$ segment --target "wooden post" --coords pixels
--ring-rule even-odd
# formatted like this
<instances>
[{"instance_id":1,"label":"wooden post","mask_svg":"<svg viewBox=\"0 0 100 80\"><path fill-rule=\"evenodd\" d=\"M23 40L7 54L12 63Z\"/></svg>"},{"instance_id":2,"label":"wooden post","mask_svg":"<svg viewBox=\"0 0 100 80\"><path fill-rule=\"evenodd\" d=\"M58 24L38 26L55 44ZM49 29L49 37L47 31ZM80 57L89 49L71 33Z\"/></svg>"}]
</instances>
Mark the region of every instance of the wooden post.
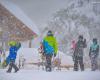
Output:
<instances>
[{"instance_id":1,"label":"wooden post","mask_svg":"<svg viewBox=\"0 0 100 80\"><path fill-rule=\"evenodd\" d=\"M29 48L32 48L32 40L33 39L29 40Z\"/></svg>"}]
</instances>

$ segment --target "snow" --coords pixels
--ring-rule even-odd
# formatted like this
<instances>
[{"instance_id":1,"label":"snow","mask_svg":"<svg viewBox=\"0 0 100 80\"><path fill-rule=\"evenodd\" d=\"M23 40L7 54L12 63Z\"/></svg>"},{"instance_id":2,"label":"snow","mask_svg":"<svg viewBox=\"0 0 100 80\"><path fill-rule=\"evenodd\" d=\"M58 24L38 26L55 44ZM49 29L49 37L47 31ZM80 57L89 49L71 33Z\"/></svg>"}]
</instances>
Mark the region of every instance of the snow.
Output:
<instances>
[{"instance_id":1,"label":"snow","mask_svg":"<svg viewBox=\"0 0 100 80\"><path fill-rule=\"evenodd\" d=\"M0 69L0 80L70 80L68 79L73 80L100 80L100 76L99 78L100 73L99 71L95 71L95 72L90 71L90 69L86 69L86 70L82 72L80 71L76 72L72 70L74 69L68 69L70 70L66 69L62 69L61 71L59 70L54 69L52 72L47 72L44 70L38 68L38 66L35 66L29 65L28 68L21 69L16 73L15 74L13 69L12 73L6 73L7 68L5 69ZM29 62L38 62L38 61L40 57L39 53L38 55L38 50L35 48L22 48L18 51L17 60L18 61L20 55L24 55L24 58L26 58L26 61ZM73 62L71 56L68 56L62 52L59 51L57 56L55 57L58 58L58 57L61 58L62 62L61 66L62 65L73 65ZM8 51L6 54L9 53Z\"/></svg>"},{"instance_id":2,"label":"snow","mask_svg":"<svg viewBox=\"0 0 100 80\"><path fill-rule=\"evenodd\" d=\"M62 52L59 51L57 55L58 58L58 55L61 60L61 65L73 65L73 61L71 56L68 56Z\"/></svg>"},{"instance_id":3,"label":"snow","mask_svg":"<svg viewBox=\"0 0 100 80\"><path fill-rule=\"evenodd\" d=\"M38 53L38 49L36 48L20 48L20 49L17 54L16 64L19 64L19 61L20 57L23 57L25 60L26 65L25 63L25 69L32 69L33 68L38 69L38 66L32 65L31 64L31 63L35 63L42 62L41 57L42 56ZM58 51L58 53L56 57L51 59L53 60L52 61L59 58L60 60L61 58L61 66L64 66L62 67L67 66L73 66L73 62L72 57L67 55L60 51ZM6 58L8 56L9 52L8 50L6 53ZM2 60L3 62L3 57ZM70 68L71 70L71 67Z\"/></svg>"},{"instance_id":4,"label":"snow","mask_svg":"<svg viewBox=\"0 0 100 80\"><path fill-rule=\"evenodd\" d=\"M90 69L86 69L85 71L82 72L80 71L76 72L71 70L73 69L68 70L66 69L59 71L55 70L51 72L47 72L40 69L39 70L33 67L31 67L32 65L29 66L32 68L28 68L20 69L21 70L17 73L12 73L14 72L10 73L12 74L6 73L6 69L0 69L0 80L100 80L100 71L94 71L96 72L90 71ZM35 24L33 24L33 23L22 11L22 10L15 5L9 1L5 0L0 0L0 4L1 3L12 13L19 19L24 23L31 29L38 34L39 32ZM27 63L32 63L30 62L37 63L39 61L40 57L40 55L38 53L37 49L33 48L21 48L18 52L17 60L16 63L18 63L19 57L21 55L23 55L26 60ZM61 60L61 65L73 65L72 57L70 56L68 56L62 52L59 51L57 57L55 58L58 58L58 56ZM84 8L86 7L82 8L79 11L79 8L77 8L79 12L83 13L83 15L86 10L87 12L88 11L87 13L89 12L90 11L91 12L91 11L90 7L89 10L87 9ZM80 27L79 30L80 33L84 33L88 32L88 30L84 28L84 31L82 27ZM73 21L71 25L74 26L74 22ZM91 16L95 14L92 13L89 15ZM75 27L72 27L72 31L73 31ZM88 34L85 35L88 37ZM84 9L83 11L81 10ZM88 14L86 15L89 16ZM7 53L9 53L8 51Z\"/></svg>"},{"instance_id":5,"label":"snow","mask_svg":"<svg viewBox=\"0 0 100 80\"><path fill-rule=\"evenodd\" d=\"M39 59L41 62L41 58L39 54L37 49L35 48L21 48L18 52L17 63L19 59L20 54L21 55L23 55L26 60L26 63L33 63L31 62L35 63L39 62ZM60 58L61 60L61 65L73 65L72 57L70 56L68 56L62 52L59 51L56 57L55 56L55 60L56 58Z\"/></svg>"},{"instance_id":6,"label":"snow","mask_svg":"<svg viewBox=\"0 0 100 80\"><path fill-rule=\"evenodd\" d=\"M98 71L95 72L87 71L82 72L78 71L80 72L66 71L57 71L47 72L39 70L31 70L33 69L29 70L21 70L17 73L11 73L11 74L4 72L7 70L2 70L1 68L0 73L0 80L100 80L100 76L99 78L100 74L100 72Z\"/></svg>"},{"instance_id":7,"label":"snow","mask_svg":"<svg viewBox=\"0 0 100 80\"><path fill-rule=\"evenodd\" d=\"M37 49L33 48L22 48L18 51L18 55L17 59L19 59L19 56L22 55L23 55L27 62L38 62L40 56L39 55Z\"/></svg>"},{"instance_id":8,"label":"snow","mask_svg":"<svg viewBox=\"0 0 100 80\"><path fill-rule=\"evenodd\" d=\"M8 0L0 0L0 3L7 9L16 17L20 20L28 27L34 32L39 35L40 33L37 27L34 23L22 10L16 5L10 1Z\"/></svg>"}]
</instances>

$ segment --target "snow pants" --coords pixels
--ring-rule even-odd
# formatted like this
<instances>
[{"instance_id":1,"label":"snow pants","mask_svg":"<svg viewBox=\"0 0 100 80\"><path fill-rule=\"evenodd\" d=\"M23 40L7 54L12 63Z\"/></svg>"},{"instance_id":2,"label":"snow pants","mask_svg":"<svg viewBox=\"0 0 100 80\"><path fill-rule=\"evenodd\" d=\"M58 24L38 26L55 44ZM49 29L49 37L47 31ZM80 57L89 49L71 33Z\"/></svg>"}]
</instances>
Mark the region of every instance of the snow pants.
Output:
<instances>
[{"instance_id":1,"label":"snow pants","mask_svg":"<svg viewBox=\"0 0 100 80\"><path fill-rule=\"evenodd\" d=\"M18 70L19 70L17 66L15 65L15 61L14 60L10 60L9 67L7 71L7 72L11 72L12 68L16 69L15 70L16 73Z\"/></svg>"},{"instance_id":2,"label":"snow pants","mask_svg":"<svg viewBox=\"0 0 100 80\"><path fill-rule=\"evenodd\" d=\"M51 62L52 58L52 55L45 55L46 57L46 71L51 71L52 69L52 62L51 64L52 60Z\"/></svg>"},{"instance_id":3,"label":"snow pants","mask_svg":"<svg viewBox=\"0 0 100 80\"><path fill-rule=\"evenodd\" d=\"M99 68L98 67L97 57L90 57L91 61L91 70L94 71Z\"/></svg>"},{"instance_id":4,"label":"snow pants","mask_svg":"<svg viewBox=\"0 0 100 80\"><path fill-rule=\"evenodd\" d=\"M82 57L76 56L74 58L74 71L78 71L79 69L79 65L82 72L83 70L84 72L84 68L83 57L81 56Z\"/></svg>"}]
</instances>

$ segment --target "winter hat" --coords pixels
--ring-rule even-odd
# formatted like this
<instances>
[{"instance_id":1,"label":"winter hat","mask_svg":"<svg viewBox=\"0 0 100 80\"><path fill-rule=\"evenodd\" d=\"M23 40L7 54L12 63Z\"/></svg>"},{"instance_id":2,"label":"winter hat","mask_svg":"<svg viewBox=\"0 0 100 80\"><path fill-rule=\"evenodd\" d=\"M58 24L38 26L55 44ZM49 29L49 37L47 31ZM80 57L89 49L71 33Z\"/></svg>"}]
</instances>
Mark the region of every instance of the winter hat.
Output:
<instances>
[{"instance_id":1,"label":"winter hat","mask_svg":"<svg viewBox=\"0 0 100 80\"><path fill-rule=\"evenodd\" d=\"M53 36L53 34L51 30L50 30L47 32L47 36Z\"/></svg>"},{"instance_id":2,"label":"winter hat","mask_svg":"<svg viewBox=\"0 0 100 80\"><path fill-rule=\"evenodd\" d=\"M83 35L79 35L79 39L83 39Z\"/></svg>"},{"instance_id":3,"label":"winter hat","mask_svg":"<svg viewBox=\"0 0 100 80\"><path fill-rule=\"evenodd\" d=\"M11 41L7 43L9 44L7 45L12 46L16 46L17 42L15 41Z\"/></svg>"},{"instance_id":4,"label":"winter hat","mask_svg":"<svg viewBox=\"0 0 100 80\"><path fill-rule=\"evenodd\" d=\"M97 45L97 38L93 38L93 43L96 43Z\"/></svg>"}]
</instances>

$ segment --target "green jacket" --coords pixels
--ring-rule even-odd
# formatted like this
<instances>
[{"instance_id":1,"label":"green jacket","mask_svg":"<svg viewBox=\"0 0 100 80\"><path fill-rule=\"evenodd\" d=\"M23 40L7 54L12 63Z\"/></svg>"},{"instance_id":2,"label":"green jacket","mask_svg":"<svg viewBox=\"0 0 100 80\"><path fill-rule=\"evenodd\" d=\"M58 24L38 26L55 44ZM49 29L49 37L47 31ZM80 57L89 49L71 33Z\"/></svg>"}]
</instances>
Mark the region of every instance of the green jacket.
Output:
<instances>
[{"instance_id":1,"label":"green jacket","mask_svg":"<svg viewBox=\"0 0 100 80\"><path fill-rule=\"evenodd\" d=\"M47 36L45 37L43 42L46 42L44 43L49 44L44 46L44 48L48 48L48 46L49 45L50 46L53 48L55 54L57 54L58 48L58 46L56 38L52 36ZM50 49L48 49L48 50L49 50Z\"/></svg>"}]
</instances>

